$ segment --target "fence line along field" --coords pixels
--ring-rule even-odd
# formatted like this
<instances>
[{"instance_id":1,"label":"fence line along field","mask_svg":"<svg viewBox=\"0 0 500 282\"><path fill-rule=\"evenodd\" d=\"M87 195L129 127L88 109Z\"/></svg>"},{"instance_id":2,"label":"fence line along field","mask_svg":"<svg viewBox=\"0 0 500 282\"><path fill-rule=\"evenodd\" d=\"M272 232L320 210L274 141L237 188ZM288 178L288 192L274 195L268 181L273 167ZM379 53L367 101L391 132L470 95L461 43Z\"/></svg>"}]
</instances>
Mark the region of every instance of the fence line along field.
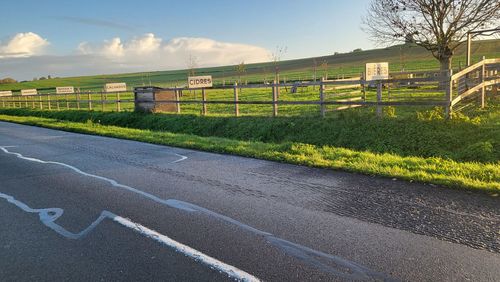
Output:
<instances>
[{"instance_id":1,"label":"fence line along field","mask_svg":"<svg viewBox=\"0 0 500 282\"><path fill-rule=\"evenodd\" d=\"M330 112L370 106L375 107L377 115L382 115L384 106L409 107L443 107L449 118L453 110L479 99L479 106L484 107L488 96L494 98L498 96L498 87L500 83L500 59L486 59L453 75L433 72L398 73L390 77L387 69L386 76L370 80L368 70L362 76L348 79L328 80L323 78L318 82L279 83L275 81L271 84L235 84L231 86L218 86L208 89L164 88L176 92L175 98L167 100L155 100L156 104L176 104L176 113L223 115L250 116L283 115L287 116L298 115L320 115L324 117ZM64 109L114 111L129 111L134 109L136 103L143 102L138 99L137 94L146 91L154 91L160 88L148 87L135 88L136 96L128 90L125 83L114 83L105 85L105 91L97 92L93 91L75 92L73 87L57 88L57 93L37 94L36 88L20 95L11 96L7 95L0 97L2 107L13 107L58 110Z\"/></svg>"}]
</instances>

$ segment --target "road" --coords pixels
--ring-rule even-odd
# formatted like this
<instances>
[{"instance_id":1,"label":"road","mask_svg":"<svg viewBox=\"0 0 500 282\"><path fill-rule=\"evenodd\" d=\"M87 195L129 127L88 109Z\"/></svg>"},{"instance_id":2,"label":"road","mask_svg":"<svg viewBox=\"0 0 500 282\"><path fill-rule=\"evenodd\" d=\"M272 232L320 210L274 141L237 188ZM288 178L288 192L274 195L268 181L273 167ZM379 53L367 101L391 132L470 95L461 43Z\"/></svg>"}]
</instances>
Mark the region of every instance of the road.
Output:
<instances>
[{"instance_id":1,"label":"road","mask_svg":"<svg viewBox=\"0 0 500 282\"><path fill-rule=\"evenodd\" d=\"M0 281L106 280L229 281L234 280L297 281L498 281L500 274L500 199L483 193L469 192L395 180L291 165L247 158L202 152L95 136L84 135L0 122Z\"/></svg>"}]
</instances>

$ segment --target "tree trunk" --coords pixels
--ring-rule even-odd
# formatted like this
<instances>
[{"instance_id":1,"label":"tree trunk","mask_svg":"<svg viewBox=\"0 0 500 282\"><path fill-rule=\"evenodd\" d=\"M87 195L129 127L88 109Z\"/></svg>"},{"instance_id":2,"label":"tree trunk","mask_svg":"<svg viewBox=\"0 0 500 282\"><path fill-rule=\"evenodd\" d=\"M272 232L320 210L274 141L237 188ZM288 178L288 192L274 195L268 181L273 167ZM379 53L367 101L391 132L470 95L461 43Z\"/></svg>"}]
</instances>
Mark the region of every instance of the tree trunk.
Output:
<instances>
[{"instance_id":1,"label":"tree trunk","mask_svg":"<svg viewBox=\"0 0 500 282\"><path fill-rule=\"evenodd\" d=\"M451 66L452 60L452 56L450 55L443 55L442 57L441 55L439 59L440 63L440 68L441 76L442 78L440 83L439 84L439 88L442 90L446 89L449 85L448 76L452 74L451 72L452 68Z\"/></svg>"},{"instance_id":2,"label":"tree trunk","mask_svg":"<svg viewBox=\"0 0 500 282\"><path fill-rule=\"evenodd\" d=\"M439 59L440 63L440 70L443 74L444 73L448 71L451 70L452 57L450 56L444 56Z\"/></svg>"}]
</instances>

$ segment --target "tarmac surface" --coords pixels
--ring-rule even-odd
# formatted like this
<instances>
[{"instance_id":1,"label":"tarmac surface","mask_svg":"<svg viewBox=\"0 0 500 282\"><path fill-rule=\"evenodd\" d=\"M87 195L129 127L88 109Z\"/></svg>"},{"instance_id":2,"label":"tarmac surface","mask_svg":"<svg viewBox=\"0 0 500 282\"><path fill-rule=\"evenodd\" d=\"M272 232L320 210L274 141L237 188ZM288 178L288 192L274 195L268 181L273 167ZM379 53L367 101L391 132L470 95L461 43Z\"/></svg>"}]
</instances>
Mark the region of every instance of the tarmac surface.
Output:
<instances>
[{"instance_id":1,"label":"tarmac surface","mask_svg":"<svg viewBox=\"0 0 500 282\"><path fill-rule=\"evenodd\" d=\"M233 280L294 281L469 281L498 281L500 274L500 199L486 194L321 169L316 169L247 158L202 152L0 122L0 281L103 280L229 281Z\"/></svg>"}]
</instances>

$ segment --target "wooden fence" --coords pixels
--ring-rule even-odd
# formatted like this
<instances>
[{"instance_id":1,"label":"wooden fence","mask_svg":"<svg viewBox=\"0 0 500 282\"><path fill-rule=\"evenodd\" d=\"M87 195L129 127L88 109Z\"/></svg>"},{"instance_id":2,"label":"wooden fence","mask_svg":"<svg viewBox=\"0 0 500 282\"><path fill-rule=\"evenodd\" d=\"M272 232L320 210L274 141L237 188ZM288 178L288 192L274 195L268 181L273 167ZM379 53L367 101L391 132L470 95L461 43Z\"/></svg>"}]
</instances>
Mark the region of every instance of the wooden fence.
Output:
<instances>
[{"instance_id":1,"label":"wooden fence","mask_svg":"<svg viewBox=\"0 0 500 282\"><path fill-rule=\"evenodd\" d=\"M438 75L440 73L410 75L406 73L391 74L394 78L377 81L366 81L361 77L337 80L323 80L316 82L303 82L241 85L236 84L229 86L218 86L211 88L194 90L183 88L161 88L161 90L176 91L175 100L156 100L155 103L163 104L165 103L176 104L176 112L181 114L183 106L196 104L200 105L202 115L208 114L209 109L208 105L231 105L234 116L240 116L240 105L269 105L273 116L278 116L280 107L288 105L317 105L319 115L324 117L329 110L343 110L355 107L376 107L376 115L382 115L382 108L388 106L420 106L441 107L445 108L447 117L451 117L453 110L456 105L479 95L480 99L480 105L484 108L486 91L497 94L500 83L500 59L486 59L455 74ZM49 110L76 109L122 111L125 104L125 110L132 110L134 103L144 102L133 98L131 92L124 93L85 92L72 94L52 94L0 97L0 105L4 107L48 109ZM279 94L294 88L314 88L309 100L295 100L285 99ZM265 100L240 100L241 91L251 91L251 89L269 89L271 99ZM212 91L221 91L233 93L223 98L209 99ZM184 99L182 93L189 93L193 91L201 92L201 99ZM416 94L399 98L408 88ZM418 94L433 93L431 97L423 98ZM147 91L142 87L135 91ZM288 97L294 97L292 92ZM369 98L367 93L371 93Z\"/></svg>"}]
</instances>

